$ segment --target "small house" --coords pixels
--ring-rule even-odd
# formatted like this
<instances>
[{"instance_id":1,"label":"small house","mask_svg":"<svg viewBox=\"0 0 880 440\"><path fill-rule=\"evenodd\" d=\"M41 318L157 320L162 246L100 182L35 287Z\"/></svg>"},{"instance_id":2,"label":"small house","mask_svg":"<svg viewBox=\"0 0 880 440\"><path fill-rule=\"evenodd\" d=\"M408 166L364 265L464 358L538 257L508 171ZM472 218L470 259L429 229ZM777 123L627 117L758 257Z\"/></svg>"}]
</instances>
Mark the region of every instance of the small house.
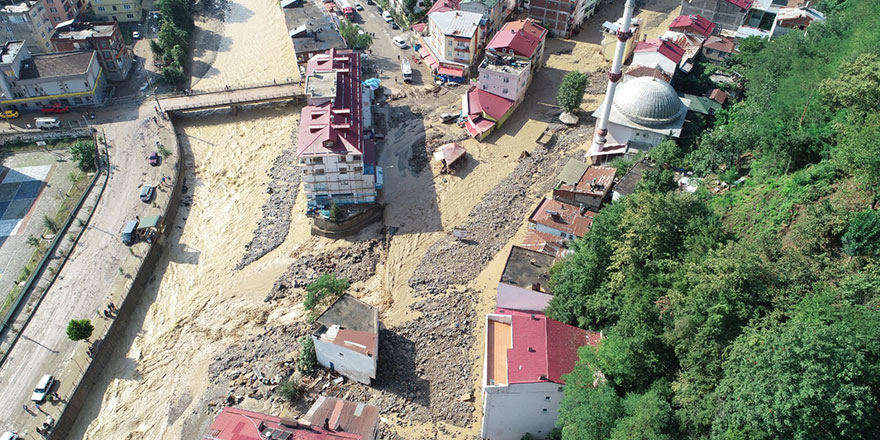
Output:
<instances>
[{"instance_id":1,"label":"small house","mask_svg":"<svg viewBox=\"0 0 880 440\"><path fill-rule=\"evenodd\" d=\"M348 401L320 395L306 414L299 420L303 425L320 427L335 432L342 432L357 435L364 440L377 440L379 435L379 407L362 403Z\"/></svg>"},{"instance_id":2,"label":"small house","mask_svg":"<svg viewBox=\"0 0 880 440\"><path fill-rule=\"evenodd\" d=\"M552 199L544 198L529 217L529 228L542 232L558 236L564 239L573 239L583 237L589 230L596 213Z\"/></svg>"},{"instance_id":3,"label":"small house","mask_svg":"<svg viewBox=\"0 0 880 440\"><path fill-rule=\"evenodd\" d=\"M500 282L541 292L548 292L549 272L556 258L547 254L527 249L523 247L514 245L509 252L503 271Z\"/></svg>"},{"instance_id":4,"label":"small house","mask_svg":"<svg viewBox=\"0 0 880 440\"><path fill-rule=\"evenodd\" d=\"M588 167L578 180L574 183L570 183L561 181L553 190L553 199L572 205L585 208L591 210L599 210L603 202L608 195L613 185L616 169L611 167L593 165Z\"/></svg>"},{"instance_id":5,"label":"small house","mask_svg":"<svg viewBox=\"0 0 880 440\"><path fill-rule=\"evenodd\" d=\"M318 361L322 366L332 369L353 380L366 384L376 377L376 372L378 353L378 334L379 326L377 309L347 294L343 294L322 314L315 320L321 325L312 336Z\"/></svg>"}]
</instances>

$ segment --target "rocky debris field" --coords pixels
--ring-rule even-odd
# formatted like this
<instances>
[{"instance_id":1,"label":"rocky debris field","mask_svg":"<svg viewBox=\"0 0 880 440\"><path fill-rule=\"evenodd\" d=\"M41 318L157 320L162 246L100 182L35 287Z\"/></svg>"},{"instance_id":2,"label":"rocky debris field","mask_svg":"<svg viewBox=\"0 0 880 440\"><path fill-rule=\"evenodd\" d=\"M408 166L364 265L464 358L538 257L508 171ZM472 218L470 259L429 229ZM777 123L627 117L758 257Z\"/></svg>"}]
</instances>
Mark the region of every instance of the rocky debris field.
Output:
<instances>
[{"instance_id":1,"label":"rocky debris field","mask_svg":"<svg viewBox=\"0 0 880 440\"><path fill-rule=\"evenodd\" d=\"M303 288L320 276L327 273L334 273L339 277L344 278L353 283L367 280L375 274L377 264L379 263L385 247L385 239L373 239L359 242L347 247L342 247L330 252L316 255L305 255L300 257L291 264L288 269L274 284L272 289L266 297L266 301L276 300L287 296L292 293L292 289Z\"/></svg>"},{"instance_id":2,"label":"rocky debris field","mask_svg":"<svg viewBox=\"0 0 880 440\"><path fill-rule=\"evenodd\" d=\"M459 227L467 232L467 239L442 238L433 245L419 264L408 283L417 293L443 294L448 286L465 284L478 276L487 263L513 236L530 208L538 202L540 196L549 190L554 178L568 159L566 153L575 142L557 142L549 148L537 147L530 154L524 156L514 170L489 192L482 199L471 211L466 222Z\"/></svg>"},{"instance_id":3,"label":"rocky debris field","mask_svg":"<svg viewBox=\"0 0 880 440\"><path fill-rule=\"evenodd\" d=\"M295 202L300 183L300 174L294 149L285 149L274 161L269 171L271 181L266 189L270 196L262 208L263 215L258 225L254 231L254 235L251 241L245 245L245 253L236 269L240 269L257 260L282 244L286 238L290 226L291 212ZM295 129L292 136L292 145L297 145L297 134Z\"/></svg>"}]
</instances>

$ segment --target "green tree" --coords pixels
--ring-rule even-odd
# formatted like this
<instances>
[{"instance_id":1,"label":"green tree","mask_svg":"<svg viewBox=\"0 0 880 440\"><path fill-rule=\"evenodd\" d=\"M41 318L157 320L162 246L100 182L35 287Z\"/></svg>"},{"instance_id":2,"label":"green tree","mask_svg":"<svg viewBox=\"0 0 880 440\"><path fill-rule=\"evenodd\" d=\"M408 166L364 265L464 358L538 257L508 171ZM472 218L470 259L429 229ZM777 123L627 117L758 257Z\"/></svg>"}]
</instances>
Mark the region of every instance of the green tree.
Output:
<instances>
[{"instance_id":1,"label":"green tree","mask_svg":"<svg viewBox=\"0 0 880 440\"><path fill-rule=\"evenodd\" d=\"M833 295L819 294L805 299L792 319L783 324L757 328L741 336L733 345L725 366L726 374L719 386L722 407L713 429L713 438L775 438L798 439L827 438L854 439L874 438L880 430L880 407L876 404L880 396L880 316L877 311L837 303Z\"/></svg>"},{"instance_id":2,"label":"green tree","mask_svg":"<svg viewBox=\"0 0 880 440\"><path fill-rule=\"evenodd\" d=\"M344 217L344 213L342 209L334 202L332 202L329 212L329 219L333 222L337 223L341 221Z\"/></svg>"},{"instance_id":3,"label":"green tree","mask_svg":"<svg viewBox=\"0 0 880 440\"><path fill-rule=\"evenodd\" d=\"M182 83L186 78L185 74L182 67L178 63L173 63L172 65L164 67L162 71L162 79L167 83L173 85L178 85Z\"/></svg>"},{"instance_id":4,"label":"green tree","mask_svg":"<svg viewBox=\"0 0 880 440\"><path fill-rule=\"evenodd\" d=\"M303 335L300 339L300 351L296 367L301 374L305 376L311 376L314 372L318 364L313 340L310 335Z\"/></svg>"},{"instance_id":5,"label":"green tree","mask_svg":"<svg viewBox=\"0 0 880 440\"><path fill-rule=\"evenodd\" d=\"M183 48L187 47L188 40L189 36L187 32L175 26L172 22L163 22L158 35L159 43L162 47L163 51L166 55L176 46ZM174 61L181 61L179 60L171 60Z\"/></svg>"},{"instance_id":6,"label":"green tree","mask_svg":"<svg viewBox=\"0 0 880 440\"><path fill-rule=\"evenodd\" d=\"M69 147L69 151L73 158L76 162L79 169L83 171L87 171L94 170L97 152L94 143L90 140L80 139L75 142Z\"/></svg>"},{"instance_id":7,"label":"green tree","mask_svg":"<svg viewBox=\"0 0 880 440\"><path fill-rule=\"evenodd\" d=\"M80 320L70 320L67 326L66 332L69 339L73 341L87 340L92 335L94 328L89 319L82 319Z\"/></svg>"},{"instance_id":8,"label":"green tree","mask_svg":"<svg viewBox=\"0 0 880 440\"><path fill-rule=\"evenodd\" d=\"M846 254L853 256L880 255L880 211L872 210L866 210L855 215L850 222L846 232L842 238L843 249Z\"/></svg>"},{"instance_id":9,"label":"green tree","mask_svg":"<svg viewBox=\"0 0 880 440\"><path fill-rule=\"evenodd\" d=\"M334 298L340 296L349 286L349 282L343 278L337 278L335 274L324 274L318 278L306 287L307 292L304 307L308 310L312 310L324 299L330 297Z\"/></svg>"},{"instance_id":10,"label":"green tree","mask_svg":"<svg viewBox=\"0 0 880 440\"><path fill-rule=\"evenodd\" d=\"M192 8L192 1L188 0L158 0L157 3L158 8L162 15L162 24L163 28L169 22L179 29L184 31L188 34L193 31Z\"/></svg>"},{"instance_id":11,"label":"green tree","mask_svg":"<svg viewBox=\"0 0 880 440\"><path fill-rule=\"evenodd\" d=\"M837 74L821 81L819 89L825 102L833 112L844 108L849 112L867 113L877 111L880 103L880 56L874 53L864 53L847 62L843 63L838 70Z\"/></svg>"},{"instance_id":12,"label":"green tree","mask_svg":"<svg viewBox=\"0 0 880 440\"><path fill-rule=\"evenodd\" d=\"M359 26L356 25L347 20L343 20L339 26L339 33L346 42L349 48L364 51L369 49L373 43L372 36L368 33L362 31Z\"/></svg>"},{"instance_id":13,"label":"green tree","mask_svg":"<svg viewBox=\"0 0 880 440\"><path fill-rule=\"evenodd\" d=\"M595 360L596 356L594 348L588 345L579 349L580 359L573 371L565 377L564 394L560 406L557 426L562 427L562 440L604 440L608 439L619 418L623 417L624 411L621 402L614 389L602 382L594 368L590 366L590 360Z\"/></svg>"},{"instance_id":14,"label":"green tree","mask_svg":"<svg viewBox=\"0 0 880 440\"><path fill-rule=\"evenodd\" d=\"M622 400L622 404L625 416L619 419L610 434L610 440L664 440L672 438L670 434L672 423L672 409L669 403L658 390L653 389L643 394L630 393ZM660 381L660 386L664 386L666 382Z\"/></svg>"},{"instance_id":15,"label":"green tree","mask_svg":"<svg viewBox=\"0 0 880 440\"><path fill-rule=\"evenodd\" d=\"M302 387L300 381L294 377L290 377L280 383L276 389L276 393L291 404L297 403L302 394Z\"/></svg>"},{"instance_id":16,"label":"green tree","mask_svg":"<svg viewBox=\"0 0 880 440\"><path fill-rule=\"evenodd\" d=\"M637 190L655 193L665 193L677 189L677 185L674 179L674 175L673 171L658 167L657 167L646 170L643 174L642 179L638 182Z\"/></svg>"},{"instance_id":17,"label":"green tree","mask_svg":"<svg viewBox=\"0 0 880 440\"><path fill-rule=\"evenodd\" d=\"M577 71L571 71L564 76L558 92L557 100L560 107L567 112L574 112L580 107L586 87L588 84L589 77L586 73L582 73Z\"/></svg>"},{"instance_id":18,"label":"green tree","mask_svg":"<svg viewBox=\"0 0 880 440\"><path fill-rule=\"evenodd\" d=\"M651 149L648 154L659 166L667 165L671 167L676 167L679 161L683 156L681 149L673 139L666 139Z\"/></svg>"}]
</instances>

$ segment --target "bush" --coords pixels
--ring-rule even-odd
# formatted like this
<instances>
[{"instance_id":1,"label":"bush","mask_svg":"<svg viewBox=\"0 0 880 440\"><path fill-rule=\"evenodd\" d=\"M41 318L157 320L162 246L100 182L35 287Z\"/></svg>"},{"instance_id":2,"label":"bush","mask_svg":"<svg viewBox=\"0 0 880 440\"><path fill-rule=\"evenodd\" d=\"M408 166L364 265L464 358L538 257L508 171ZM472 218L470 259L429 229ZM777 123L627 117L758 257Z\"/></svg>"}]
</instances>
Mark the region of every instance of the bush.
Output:
<instances>
[{"instance_id":1,"label":"bush","mask_svg":"<svg viewBox=\"0 0 880 440\"><path fill-rule=\"evenodd\" d=\"M847 254L853 256L859 256L878 255L880 252L880 211L867 210L858 213L850 222L846 232L842 238L843 251Z\"/></svg>"},{"instance_id":2,"label":"bush","mask_svg":"<svg viewBox=\"0 0 880 440\"><path fill-rule=\"evenodd\" d=\"M159 44L157 40L150 40L149 42L150 48L154 56L161 56L163 53L163 49L161 45Z\"/></svg>"},{"instance_id":3,"label":"bush","mask_svg":"<svg viewBox=\"0 0 880 440\"><path fill-rule=\"evenodd\" d=\"M304 303L304 307L308 310L312 310L324 299L328 297L339 297L349 286L349 282L343 278L337 278L335 274L324 274L306 287L307 293Z\"/></svg>"},{"instance_id":4,"label":"bush","mask_svg":"<svg viewBox=\"0 0 880 440\"><path fill-rule=\"evenodd\" d=\"M83 171L90 171L95 169L96 154L96 146L89 140L82 139L77 141L69 147L69 151L76 162L79 169Z\"/></svg>"},{"instance_id":5,"label":"bush","mask_svg":"<svg viewBox=\"0 0 880 440\"><path fill-rule=\"evenodd\" d=\"M558 91L558 104L567 112L573 112L579 108L582 101L585 90L588 83L588 74L575 71L571 71L565 75Z\"/></svg>"},{"instance_id":6,"label":"bush","mask_svg":"<svg viewBox=\"0 0 880 440\"><path fill-rule=\"evenodd\" d=\"M302 389L299 380L292 378L282 381L276 389L276 393L290 403L293 404L297 402L302 394Z\"/></svg>"},{"instance_id":7,"label":"bush","mask_svg":"<svg viewBox=\"0 0 880 440\"><path fill-rule=\"evenodd\" d=\"M331 204L329 217L331 222L338 223L343 219L344 214L341 208L340 208L335 202Z\"/></svg>"},{"instance_id":8,"label":"bush","mask_svg":"<svg viewBox=\"0 0 880 440\"><path fill-rule=\"evenodd\" d=\"M44 215L43 220L43 224L49 231L53 233L53 234L58 232L59 227L56 221L48 216L49 215Z\"/></svg>"}]
</instances>

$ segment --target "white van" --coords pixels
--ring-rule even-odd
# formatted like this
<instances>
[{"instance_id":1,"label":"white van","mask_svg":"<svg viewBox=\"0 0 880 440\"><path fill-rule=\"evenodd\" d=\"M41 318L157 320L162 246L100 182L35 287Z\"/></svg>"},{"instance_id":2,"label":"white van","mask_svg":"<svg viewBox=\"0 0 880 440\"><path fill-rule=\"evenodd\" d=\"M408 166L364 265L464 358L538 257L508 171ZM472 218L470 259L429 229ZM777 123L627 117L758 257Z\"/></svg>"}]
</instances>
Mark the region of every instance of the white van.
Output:
<instances>
[{"instance_id":1,"label":"white van","mask_svg":"<svg viewBox=\"0 0 880 440\"><path fill-rule=\"evenodd\" d=\"M406 49L408 46L405 38L404 38L400 36L396 36L392 38L392 40L393 44L402 49Z\"/></svg>"},{"instance_id":2,"label":"white van","mask_svg":"<svg viewBox=\"0 0 880 440\"><path fill-rule=\"evenodd\" d=\"M384 20L388 23L392 22L393 20L393 18L389 11L384 11L383 16Z\"/></svg>"},{"instance_id":3,"label":"white van","mask_svg":"<svg viewBox=\"0 0 880 440\"><path fill-rule=\"evenodd\" d=\"M53 118L36 118L35 121L36 127L40 129L57 129L61 128L61 123L59 119Z\"/></svg>"}]
</instances>

